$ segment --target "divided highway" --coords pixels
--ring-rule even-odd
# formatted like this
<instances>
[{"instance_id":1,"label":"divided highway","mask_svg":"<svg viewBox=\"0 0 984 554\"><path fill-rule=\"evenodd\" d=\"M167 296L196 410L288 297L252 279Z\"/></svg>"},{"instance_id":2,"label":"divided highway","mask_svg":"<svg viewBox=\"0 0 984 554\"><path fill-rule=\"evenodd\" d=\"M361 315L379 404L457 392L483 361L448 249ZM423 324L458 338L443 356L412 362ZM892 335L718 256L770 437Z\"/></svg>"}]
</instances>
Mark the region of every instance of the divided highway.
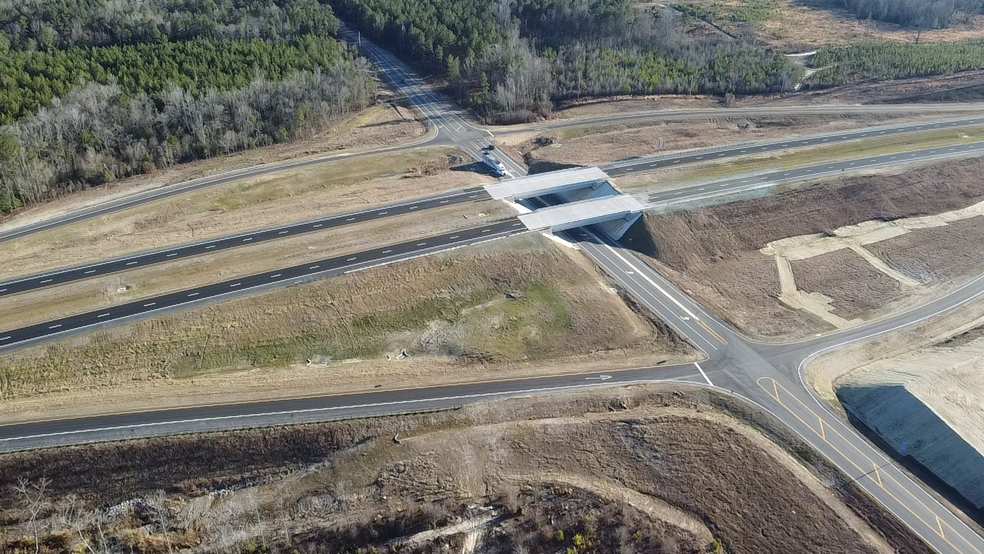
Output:
<instances>
[{"instance_id":1,"label":"divided highway","mask_svg":"<svg viewBox=\"0 0 984 554\"><path fill-rule=\"evenodd\" d=\"M720 161L728 158L747 156L796 148L805 148L813 146L827 146L839 143L876 138L884 138L914 133L957 128L962 127L984 125L984 117L885 127L877 127L865 130L806 137L799 139L752 143L740 145L701 149L691 152L679 154L668 153L664 154L624 160L601 166L612 177L693 163Z\"/></svg>"},{"instance_id":2,"label":"divided highway","mask_svg":"<svg viewBox=\"0 0 984 554\"><path fill-rule=\"evenodd\" d=\"M517 218L502 221L476 228L461 230L429 238L416 240L239 278L207 286L141 300L14 330L0 330L0 352L96 329L125 321L133 321L170 312L192 303L199 305L210 300L225 299L265 290L300 284L382 264L405 260L427 254L522 233L528 231Z\"/></svg>"},{"instance_id":3,"label":"divided highway","mask_svg":"<svg viewBox=\"0 0 984 554\"><path fill-rule=\"evenodd\" d=\"M652 193L647 195L647 201L652 205L664 206L706 199L739 193L817 178L842 175L849 171L854 172L885 167L950 158L984 154L984 141L955 146L927 149L824 164L742 177L690 186L683 188Z\"/></svg>"},{"instance_id":4,"label":"divided highway","mask_svg":"<svg viewBox=\"0 0 984 554\"><path fill-rule=\"evenodd\" d=\"M482 186L467 189L414 201L380 207L368 210L335 215L315 220L255 231L115 259L31 276L0 283L0 297L146 266L211 253L227 249L295 236L302 234L391 217L457 204L482 200L490 198Z\"/></svg>"}]
</instances>

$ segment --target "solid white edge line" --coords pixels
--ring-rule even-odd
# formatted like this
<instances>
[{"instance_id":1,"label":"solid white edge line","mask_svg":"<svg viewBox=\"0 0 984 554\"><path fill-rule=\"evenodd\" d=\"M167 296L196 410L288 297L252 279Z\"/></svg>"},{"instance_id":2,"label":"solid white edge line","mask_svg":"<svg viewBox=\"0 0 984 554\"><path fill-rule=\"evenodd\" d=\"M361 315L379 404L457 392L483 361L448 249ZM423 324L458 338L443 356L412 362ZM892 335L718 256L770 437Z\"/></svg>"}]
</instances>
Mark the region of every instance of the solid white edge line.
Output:
<instances>
[{"instance_id":1,"label":"solid white edge line","mask_svg":"<svg viewBox=\"0 0 984 554\"><path fill-rule=\"evenodd\" d=\"M707 375L699 364L700 363L694 362L695 367L696 367L707 383L708 385L713 386L713 384Z\"/></svg>"}]
</instances>

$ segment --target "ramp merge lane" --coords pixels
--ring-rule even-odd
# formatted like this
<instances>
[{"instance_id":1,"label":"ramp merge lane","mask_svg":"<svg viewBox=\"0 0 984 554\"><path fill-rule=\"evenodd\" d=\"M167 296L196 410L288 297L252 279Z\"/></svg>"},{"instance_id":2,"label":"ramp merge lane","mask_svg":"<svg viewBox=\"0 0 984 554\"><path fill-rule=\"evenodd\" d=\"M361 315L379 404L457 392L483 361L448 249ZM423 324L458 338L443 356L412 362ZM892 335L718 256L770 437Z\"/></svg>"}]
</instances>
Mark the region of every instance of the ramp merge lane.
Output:
<instances>
[{"instance_id":1,"label":"ramp merge lane","mask_svg":"<svg viewBox=\"0 0 984 554\"><path fill-rule=\"evenodd\" d=\"M398 261L526 232L526 228L518 219L513 218L487 225L341 256L226 281L220 283L127 303L14 330L0 330L0 352L109 324L121 320L134 320L150 314L160 314L191 303L202 303L211 299L228 298L254 292L300 284L382 264Z\"/></svg>"},{"instance_id":2,"label":"ramp merge lane","mask_svg":"<svg viewBox=\"0 0 984 554\"><path fill-rule=\"evenodd\" d=\"M480 186L446 194L403 203L384 206L373 209L330 216L315 220L273 228L264 229L126 257L0 282L0 297L123 271L160 263L169 262L237 247L251 245L323 230L463 203L489 199L487 192Z\"/></svg>"}]
</instances>

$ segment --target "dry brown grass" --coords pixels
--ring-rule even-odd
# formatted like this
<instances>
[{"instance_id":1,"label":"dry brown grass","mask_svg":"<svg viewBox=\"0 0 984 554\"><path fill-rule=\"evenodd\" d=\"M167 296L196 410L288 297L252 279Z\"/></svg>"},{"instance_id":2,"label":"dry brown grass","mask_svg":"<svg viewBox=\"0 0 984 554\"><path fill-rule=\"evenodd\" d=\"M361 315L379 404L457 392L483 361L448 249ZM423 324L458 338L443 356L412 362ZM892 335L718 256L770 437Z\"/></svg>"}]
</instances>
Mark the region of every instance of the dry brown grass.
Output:
<instances>
[{"instance_id":1,"label":"dry brown grass","mask_svg":"<svg viewBox=\"0 0 984 554\"><path fill-rule=\"evenodd\" d=\"M771 417L739 401L677 385L656 386L545 396L470 406L459 411L106 444L0 456L0 487L23 475L50 475L55 510L64 510L66 495L77 494L83 514L109 504L118 506L102 523L109 537L129 532L147 523L139 504L126 502L160 488L171 492L165 500L174 535L211 550L242 549L265 542L282 551L325 544L352 552L358 547L388 549L392 541L430 527L438 529L482 512L465 506L489 507L503 515L480 540L494 554L513 552L522 545L541 552L572 547L575 533L585 538L609 537L598 548L623 543L623 552L703 552L717 541L729 552L929 552L906 529L845 479ZM9 498L0 500L0 512L15 542L24 530ZM461 534L438 541L460 548ZM53 519L52 536L65 525ZM144 530L137 537L160 538Z\"/></svg>"},{"instance_id":2,"label":"dry brown grass","mask_svg":"<svg viewBox=\"0 0 984 554\"><path fill-rule=\"evenodd\" d=\"M830 1L764 0L686 0L678 3L699 6L716 14L713 18L714 23L733 35L740 34L750 29L758 42L788 53L810 51L824 46L849 44L865 41L915 42L918 30L886 22L859 20L846 9L837 9ZM978 16L969 18L958 17L954 25L946 29L923 31L919 36L919 42L948 42L984 38L984 17Z\"/></svg>"},{"instance_id":3,"label":"dry brown grass","mask_svg":"<svg viewBox=\"0 0 984 554\"><path fill-rule=\"evenodd\" d=\"M569 373L693 358L691 349L672 342L649 322L631 311L609 287L605 279L578 256L536 235L527 235L338 277L333 279L175 314L9 354L0 358L0 379L6 399L0 409L2 420L63 416L70 413L107 411L367 390L376 384L401 387L537 374ZM331 365L305 364L320 357L333 359ZM405 350L411 358L398 357Z\"/></svg>"},{"instance_id":4,"label":"dry brown grass","mask_svg":"<svg viewBox=\"0 0 984 554\"><path fill-rule=\"evenodd\" d=\"M329 155L361 151L373 148L410 142L422 138L427 131L416 113L390 100L390 96L384 93L379 104L345 119L327 133L295 142L250 150L227 156L185 164L67 195L41 205L22 210L0 220L0 229L8 229L116 198L165 186L258 165L323 157Z\"/></svg>"},{"instance_id":5,"label":"dry brown grass","mask_svg":"<svg viewBox=\"0 0 984 554\"><path fill-rule=\"evenodd\" d=\"M775 260L757 251L770 242L792 236L816 234L870 220L891 220L919 215L934 214L966 207L984 199L978 177L984 169L984 160L974 159L919 168L900 174L848 178L832 184L813 186L754 200L745 200L687 212L663 215L651 214L625 238L630 246L648 255L654 266L750 335L770 340L798 338L829 329L827 325L802 312L788 309L777 300L779 289ZM923 248L939 248L932 262L946 266L952 257L955 269L944 270L950 281L966 279L979 267L979 242L975 242L976 234L964 239L966 223L932 230L939 237ZM865 298L871 284L838 277L836 281L853 290L832 291L833 281L823 285L816 279L810 286L831 291L823 293L841 298L840 310L869 311L875 304L895 298L880 286L879 298ZM883 249L871 248L904 273L913 263L903 252L888 256ZM914 231L911 238L889 240L883 248L906 247L899 240L922 242L918 237L928 231ZM918 279L919 269L911 272Z\"/></svg>"},{"instance_id":6,"label":"dry brown grass","mask_svg":"<svg viewBox=\"0 0 984 554\"><path fill-rule=\"evenodd\" d=\"M145 299L172 292L199 287L235 278L350 254L372 247L380 247L476 226L515 215L514 211L503 203L489 200L482 202L461 204L315 232L258 244L219 251L174 262L148 266L118 273L0 298L0 313L4 314L0 329L9 330L120 304Z\"/></svg>"},{"instance_id":7,"label":"dry brown grass","mask_svg":"<svg viewBox=\"0 0 984 554\"><path fill-rule=\"evenodd\" d=\"M790 261L798 289L810 293L820 293L833 300L832 307L834 314L849 320L857 318L867 319L893 302L900 300L911 294L912 290L879 271L854 251L847 248L802 260Z\"/></svg>"},{"instance_id":8,"label":"dry brown grass","mask_svg":"<svg viewBox=\"0 0 984 554\"><path fill-rule=\"evenodd\" d=\"M0 267L0 280L158 248L363 209L480 184L491 179L474 173L450 170L449 165L458 163L461 154L458 150L437 148L348 160L231 183L153 203L24 238L4 245L7 262ZM438 167L428 177L415 177L418 166Z\"/></svg>"},{"instance_id":9,"label":"dry brown grass","mask_svg":"<svg viewBox=\"0 0 984 554\"><path fill-rule=\"evenodd\" d=\"M723 112L720 117L682 122L674 121L579 127L539 133L535 132L509 135L495 139L497 143L521 155L529 165L545 162L561 164L598 165L635 157L656 155L661 152L658 148L660 137L664 140L665 152L749 142L861 129L880 124L899 124L927 119L924 117L907 115L807 116L728 117Z\"/></svg>"}]
</instances>

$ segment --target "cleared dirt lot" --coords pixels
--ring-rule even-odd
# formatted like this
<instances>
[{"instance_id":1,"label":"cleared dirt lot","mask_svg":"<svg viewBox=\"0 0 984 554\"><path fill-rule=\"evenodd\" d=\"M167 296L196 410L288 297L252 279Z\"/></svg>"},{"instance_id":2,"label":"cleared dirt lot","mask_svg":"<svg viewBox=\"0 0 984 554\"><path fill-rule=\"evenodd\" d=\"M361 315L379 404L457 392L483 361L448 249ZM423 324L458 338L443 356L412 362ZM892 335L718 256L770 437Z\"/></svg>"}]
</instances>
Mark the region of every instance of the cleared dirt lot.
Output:
<instances>
[{"instance_id":1,"label":"cleared dirt lot","mask_svg":"<svg viewBox=\"0 0 984 554\"><path fill-rule=\"evenodd\" d=\"M279 551L312 551L318 543L342 550L421 552L462 551L485 553L564 551L571 546L579 552L743 552L920 553L929 551L849 483L769 417L744 404L710 392L665 385L511 400L472 406L459 411L92 446L0 457L0 486L15 482L18 476L50 476L48 516L65 513L68 495L75 495L74 509L89 522L98 516L105 536L139 546L143 552L166 552L166 539L183 547L237 550L267 544ZM5 545L20 545L28 529L10 496L0 500L0 522L7 531ZM42 542L76 545L80 533L53 517ZM100 542L95 524L80 524L81 536Z\"/></svg>"},{"instance_id":2,"label":"cleared dirt lot","mask_svg":"<svg viewBox=\"0 0 984 554\"><path fill-rule=\"evenodd\" d=\"M415 112L392 100L389 94L384 93L379 104L344 120L327 133L291 143L254 149L227 156L185 164L66 195L41 205L21 210L0 220L0 229L7 229L37 221L119 197L261 164L317 158L327 155L361 151L378 147L410 142L424 138L426 128Z\"/></svg>"},{"instance_id":3,"label":"cleared dirt lot","mask_svg":"<svg viewBox=\"0 0 984 554\"><path fill-rule=\"evenodd\" d=\"M455 149L436 148L416 150L400 154L383 154L366 159L346 160L232 183L152 203L3 244L7 262L0 267L0 279L7 279L153 249L301 221L408 200L493 181L491 177L452 168L463 163L463 154Z\"/></svg>"},{"instance_id":4,"label":"cleared dirt lot","mask_svg":"<svg viewBox=\"0 0 984 554\"><path fill-rule=\"evenodd\" d=\"M795 236L800 241L846 240L841 248L854 247L871 252L879 245L876 258L888 263L882 274L902 273L897 277L918 280L925 272L906 275L904 244L875 242L862 247L849 240L859 231L854 226L867 221L884 222L963 209L984 200L978 177L984 169L984 160L975 159L914 169L901 174L857 177L777 194L760 199L739 201L682 213L650 214L622 240L645 255L654 266L751 336L772 340L795 339L834 328L836 324L807 310L791 309L779 299L783 292L775 256L793 255L782 250L760 252L772 243ZM865 279L873 274L866 267L862 273L856 263L819 270L808 265L809 275L794 270L795 279L806 278L808 287L838 300L833 315L842 318L864 314L872 317L901 306L905 302L922 301L984 269L977 234L981 217L960 220L934 229L904 229L908 241L928 241L941 250L935 259L946 265L951 257L957 261L945 280L920 281L899 300L900 289L878 277L870 284ZM887 255L893 247L901 253ZM797 254L804 259L813 255Z\"/></svg>"},{"instance_id":5,"label":"cleared dirt lot","mask_svg":"<svg viewBox=\"0 0 984 554\"><path fill-rule=\"evenodd\" d=\"M536 374L542 375L655 365L661 362L693 359L694 352L647 314L635 314L590 263L579 254L537 235L530 234L346 275L320 282L179 313L0 356L0 422L157 407L371 390L377 383L387 388L444 384Z\"/></svg>"}]
</instances>

